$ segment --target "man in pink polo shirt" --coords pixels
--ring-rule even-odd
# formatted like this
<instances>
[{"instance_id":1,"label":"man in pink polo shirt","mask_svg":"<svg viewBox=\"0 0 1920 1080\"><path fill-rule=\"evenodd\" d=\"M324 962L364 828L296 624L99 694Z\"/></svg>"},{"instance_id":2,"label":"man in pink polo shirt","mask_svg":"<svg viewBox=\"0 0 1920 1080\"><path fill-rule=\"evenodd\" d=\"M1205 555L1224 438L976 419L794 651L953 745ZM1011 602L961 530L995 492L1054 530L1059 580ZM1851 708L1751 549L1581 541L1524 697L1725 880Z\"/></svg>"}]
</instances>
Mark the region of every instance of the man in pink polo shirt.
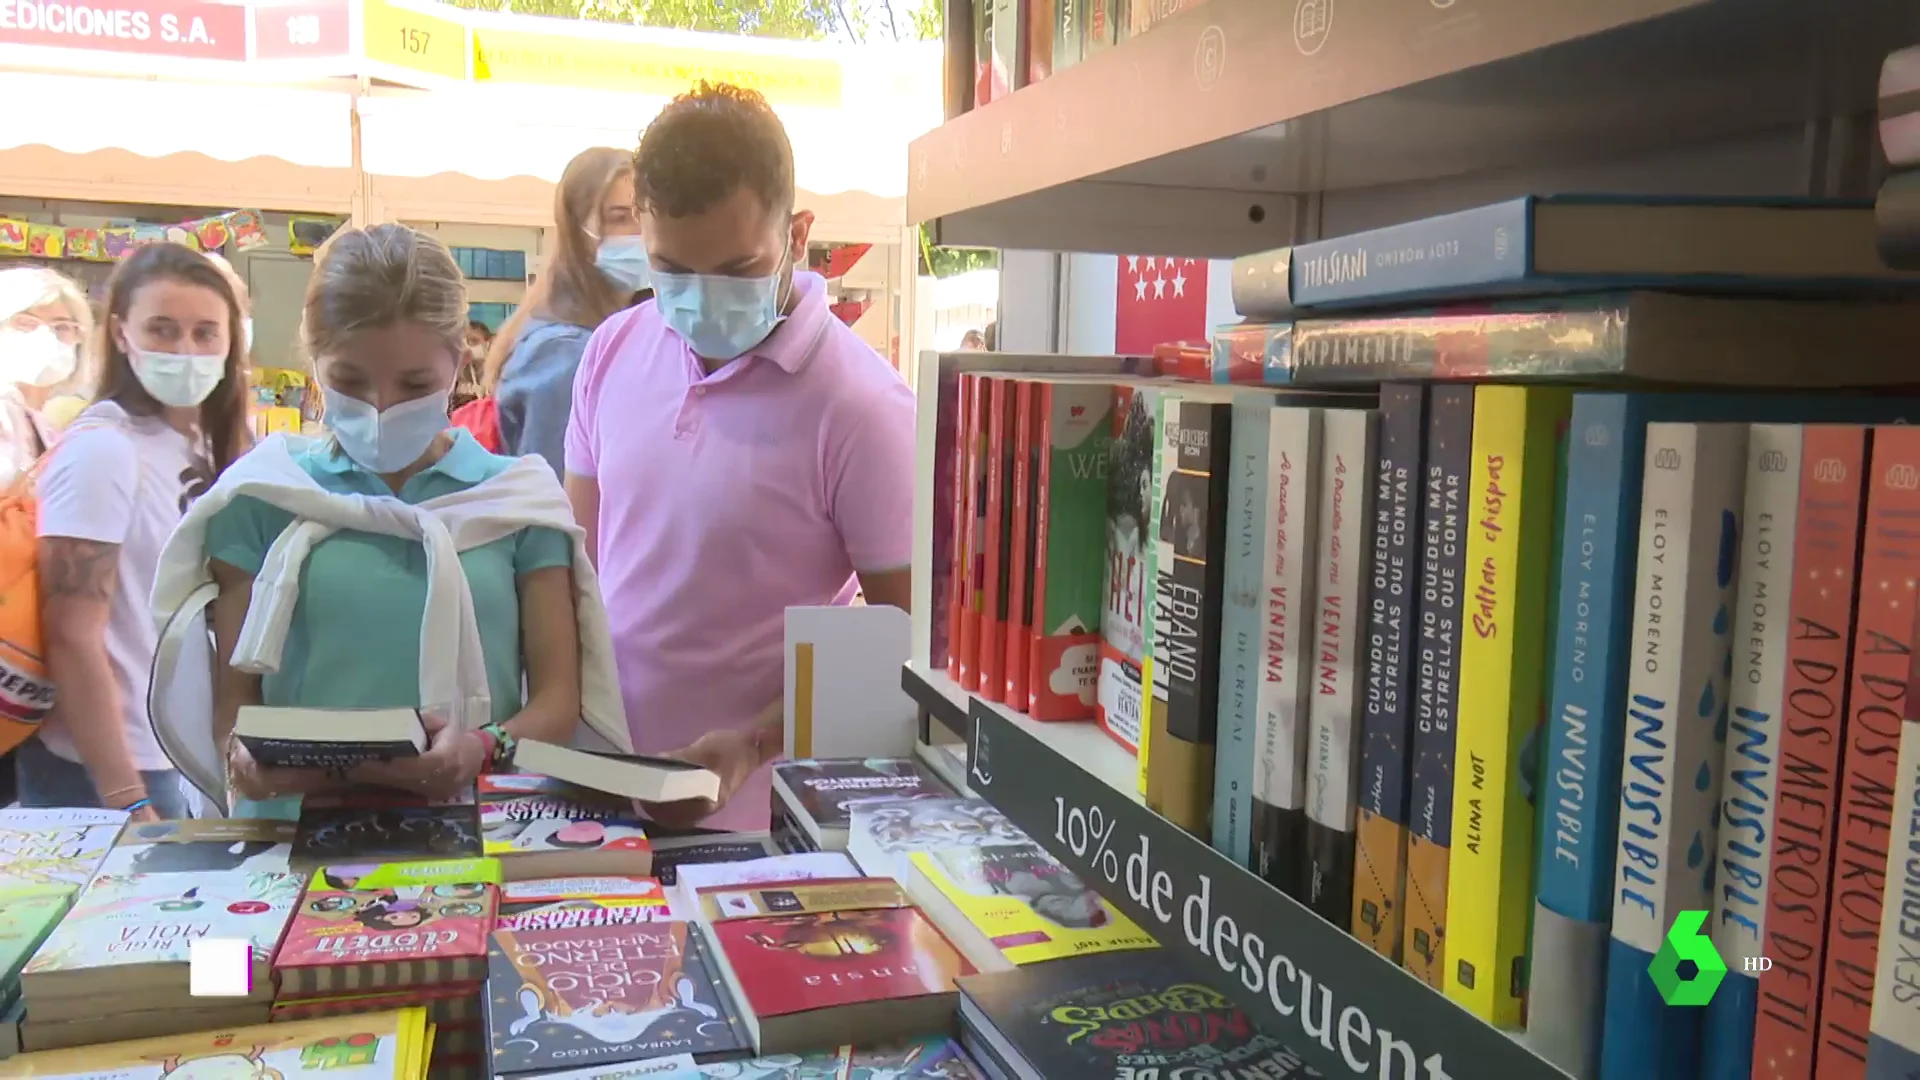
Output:
<instances>
[{"instance_id":1,"label":"man in pink polo shirt","mask_svg":"<svg viewBox=\"0 0 1920 1080\"><path fill-rule=\"evenodd\" d=\"M908 606L914 446L914 398L898 373L829 311L824 279L803 270L813 214L796 208L793 154L780 120L754 91L703 83L667 106L647 128L635 158L636 198L646 214L654 298L605 321L593 335L578 370L566 447L566 487L595 557L611 623L629 724L640 752L677 754L720 773L721 804L654 808L662 819L736 830L765 829L769 820L769 763L782 751L783 615L788 606L831 604L857 579L868 603Z\"/></svg>"}]
</instances>

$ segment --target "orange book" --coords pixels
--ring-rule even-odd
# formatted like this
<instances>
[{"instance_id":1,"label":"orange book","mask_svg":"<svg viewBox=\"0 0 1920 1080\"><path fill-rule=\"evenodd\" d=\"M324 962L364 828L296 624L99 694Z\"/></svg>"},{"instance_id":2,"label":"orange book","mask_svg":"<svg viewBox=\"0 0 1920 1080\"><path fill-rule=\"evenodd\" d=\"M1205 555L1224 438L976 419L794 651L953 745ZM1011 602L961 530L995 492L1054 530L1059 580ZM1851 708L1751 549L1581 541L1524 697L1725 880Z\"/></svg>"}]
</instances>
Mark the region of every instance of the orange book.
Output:
<instances>
[{"instance_id":1,"label":"orange book","mask_svg":"<svg viewBox=\"0 0 1920 1080\"><path fill-rule=\"evenodd\" d=\"M950 464L952 480L951 495L953 504L952 531L948 551L946 666L949 675L956 683L960 681L961 643L967 559L966 550L968 493L967 474L969 434L967 425L976 376L962 373L958 378L955 404L953 450Z\"/></svg>"},{"instance_id":2,"label":"orange book","mask_svg":"<svg viewBox=\"0 0 1920 1080\"><path fill-rule=\"evenodd\" d=\"M1035 523L1033 513L1034 399L1038 391L1032 382L1023 381L1016 384L1013 424L1012 473L1009 534L1011 547L1008 614L1005 657L1005 702L1020 710L1026 708L1029 699L1027 678L1032 637L1032 581L1031 568Z\"/></svg>"},{"instance_id":3,"label":"orange book","mask_svg":"<svg viewBox=\"0 0 1920 1080\"><path fill-rule=\"evenodd\" d=\"M1004 698L1008 593L1009 505L1013 435L1011 419L1017 381L1005 378L992 379L987 402L986 478L985 513L981 523L983 538L983 606L979 637L979 695L996 703Z\"/></svg>"},{"instance_id":4,"label":"orange book","mask_svg":"<svg viewBox=\"0 0 1920 1080\"><path fill-rule=\"evenodd\" d=\"M983 597L982 574L983 537L982 524L985 508L985 468L986 450L985 403L992 380L985 376L963 375L963 400L965 411L962 429L963 452L966 458L961 523L963 572L961 620L955 677L963 689L971 692L979 689L979 646Z\"/></svg>"},{"instance_id":5,"label":"orange book","mask_svg":"<svg viewBox=\"0 0 1920 1080\"><path fill-rule=\"evenodd\" d=\"M1920 428L1877 427L1873 441L1850 678L1850 691L1833 862L1831 912L1827 930L1825 974L1822 980L1815 1073L1821 1080L1864 1080L1898 767L1897 763L1911 662L1916 580L1920 578Z\"/></svg>"},{"instance_id":6,"label":"orange book","mask_svg":"<svg viewBox=\"0 0 1920 1080\"><path fill-rule=\"evenodd\" d=\"M1767 905L1765 954L1774 964L1760 975L1753 1058L1753 1080L1810 1080L1813 1074L1839 772L1841 735L1846 706L1849 647L1856 587L1868 430L1858 426L1807 426L1804 436L1798 522L1794 543L1778 790Z\"/></svg>"}]
</instances>

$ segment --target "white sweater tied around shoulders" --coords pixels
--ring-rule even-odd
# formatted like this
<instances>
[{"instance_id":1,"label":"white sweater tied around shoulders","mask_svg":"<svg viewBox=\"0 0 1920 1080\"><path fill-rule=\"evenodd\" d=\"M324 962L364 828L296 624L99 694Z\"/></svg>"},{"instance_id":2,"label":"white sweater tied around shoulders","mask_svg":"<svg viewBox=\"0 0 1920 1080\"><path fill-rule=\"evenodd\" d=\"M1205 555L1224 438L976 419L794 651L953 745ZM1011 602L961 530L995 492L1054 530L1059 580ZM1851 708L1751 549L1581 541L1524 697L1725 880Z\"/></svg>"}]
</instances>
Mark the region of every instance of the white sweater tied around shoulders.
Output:
<instances>
[{"instance_id":1,"label":"white sweater tied around shoulders","mask_svg":"<svg viewBox=\"0 0 1920 1080\"><path fill-rule=\"evenodd\" d=\"M473 599L458 555L535 526L564 532L572 540L575 601L580 640L582 725L577 740L582 745L632 752L607 618L582 531L549 465L537 457L518 459L504 471L467 489L411 505L392 497L328 492L301 467L294 454L315 448L314 440L276 433L242 456L190 507L161 553L151 604L162 635L149 688L150 713L159 744L183 775L222 811L226 805L224 753L212 737L213 658L199 656L209 639L204 611L218 591L208 567L206 527L213 516L239 496L250 496L292 514L295 520L273 541L253 585L248 613L229 665L253 674L277 673L298 597L301 566L317 544L342 529L407 538L425 545L428 580L419 662L420 706L464 729L479 728L493 716ZM205 682L192 678L196 668L205 668Z\"/></svg>"}]
</instances>

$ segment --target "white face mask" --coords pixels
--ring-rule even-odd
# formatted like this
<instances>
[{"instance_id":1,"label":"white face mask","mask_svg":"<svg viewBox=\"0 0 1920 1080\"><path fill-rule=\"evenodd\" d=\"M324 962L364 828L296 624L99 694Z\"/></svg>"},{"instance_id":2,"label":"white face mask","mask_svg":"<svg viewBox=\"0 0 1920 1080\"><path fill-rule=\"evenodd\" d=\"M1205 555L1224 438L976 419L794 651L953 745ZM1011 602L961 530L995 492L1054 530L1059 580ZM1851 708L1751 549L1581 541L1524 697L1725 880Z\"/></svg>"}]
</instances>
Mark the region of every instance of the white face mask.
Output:
<instances>
[{"instance_id":1,"label":"white face mask","mask_svg":"<svg viewBox=\"0 0 1920 1080\"><path fill-rule=\"evenodd\" d=\"M179 408L197 407L209 397L225 376L227 357L223 354L187 354L159 352L130 348L126 352L135 375L147 392L163 405Z\"/></svg>"},{"instance_id":2,"label":"white face mask","mask_svg":"<svg viewBox=\"0 0 1920 1080\"><path fill-rule=\"evenodd\" d=\"M69 377L77 367L77 346L61 342L51 327L41 326L25 332L9 327L0 327L0 381L44 387L53 385Z\"/></svg>"},{"instance_id":3,"label":"white face mask","mask_svg":"<svg viewBox=\"0 0 1920 1080\"><path fill-rule=\"evenodd\" d=\"M398 473L422 458L437 436L449 426L448 412L450 392L444 390L380 410L364 401L323 386L324 421L348 457L362 468L381 475Z\"/></svg>"}]
</instances>

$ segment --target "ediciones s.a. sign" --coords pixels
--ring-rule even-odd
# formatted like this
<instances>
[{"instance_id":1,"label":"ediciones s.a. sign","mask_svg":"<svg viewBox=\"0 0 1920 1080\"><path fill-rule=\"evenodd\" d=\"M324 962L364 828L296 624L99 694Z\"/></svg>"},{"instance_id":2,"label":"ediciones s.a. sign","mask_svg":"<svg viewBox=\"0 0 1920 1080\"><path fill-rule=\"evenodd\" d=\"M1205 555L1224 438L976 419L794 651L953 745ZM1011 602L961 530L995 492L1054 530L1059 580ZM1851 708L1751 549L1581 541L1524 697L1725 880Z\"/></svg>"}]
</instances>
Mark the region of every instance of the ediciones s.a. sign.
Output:
<instances>
[{"instance_id":1,"label":"ediciones s.a. sign","mask_svg":"<svg viewBox=\"0 0 1920 1080\"><path fill-rule=\"evenodd\" d=\"M122 0L111 7L53 0L0 0L0 44L100 51L196 59L243 61L247 59L247 7L235 4L208 3L197 0Z\"/></svg>"}]
</instances>

